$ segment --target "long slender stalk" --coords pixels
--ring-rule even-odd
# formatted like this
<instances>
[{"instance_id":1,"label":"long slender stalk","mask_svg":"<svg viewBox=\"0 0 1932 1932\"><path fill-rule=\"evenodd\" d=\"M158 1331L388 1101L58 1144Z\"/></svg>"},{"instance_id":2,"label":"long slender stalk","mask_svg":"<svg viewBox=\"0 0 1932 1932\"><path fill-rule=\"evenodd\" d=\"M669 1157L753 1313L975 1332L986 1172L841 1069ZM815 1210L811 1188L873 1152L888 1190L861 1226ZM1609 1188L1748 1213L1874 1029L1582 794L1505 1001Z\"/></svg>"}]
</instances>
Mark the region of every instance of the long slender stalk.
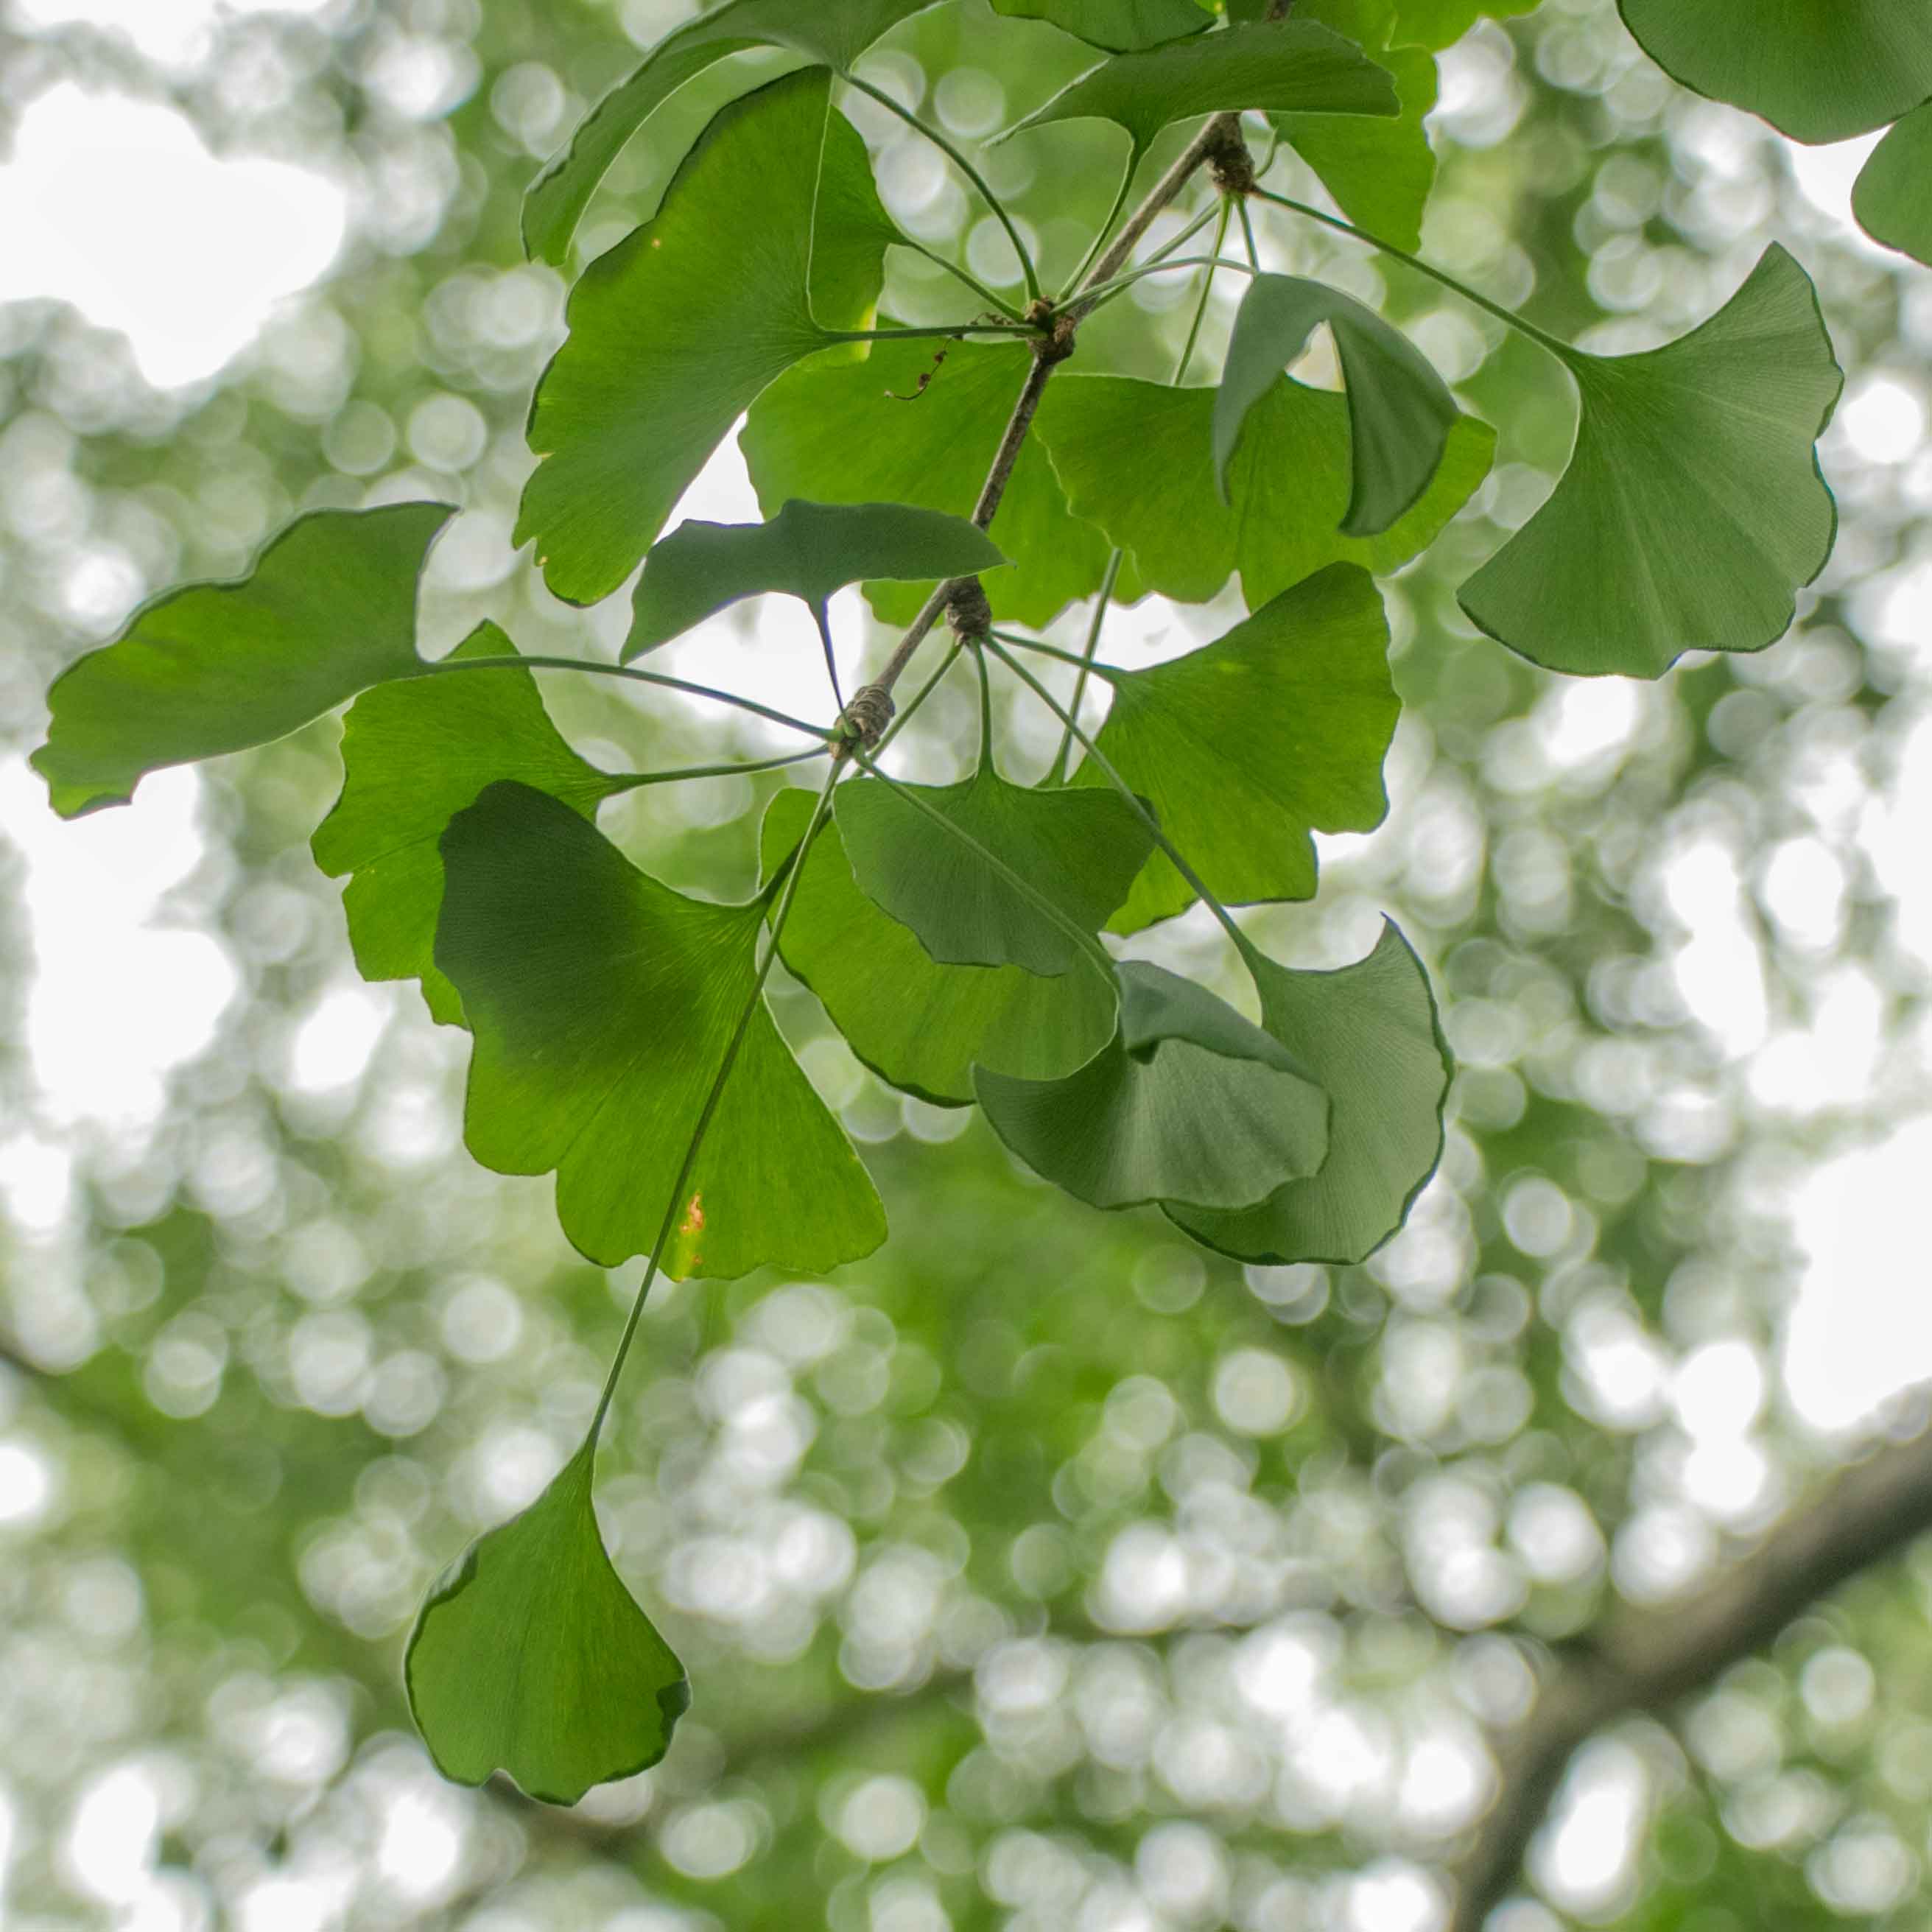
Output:
<instances>
[{"instance_id":1,"label":"long slender stalk","mask_svg":"<svg viewBox=\"0 0 1932 1932\"><path fill-rule=\"evenodd\" d=\"M1070 716L1076 716L1096 659L1104 624L1124 557L1124 551L1117 546L1111 554L1090 622L1082 653L1077 660L1078 672L1070 708ZM1064 782L1074 737L1070 720L1065 726L1045 782L1057 786Z\"/></svg>"},{"instance_id":2,"label":"long slender stalk","mask_svg":"<svg viewBox=\"0 0 1932 1932\"><path fill-rule=\"evenodd\" d=\"M1017 323L1024 320L1010 303L962 266L928 247L902 233L897 238L897 245L906 247L949 274L979 296L989 307Z\"/></svg>"},{"instance_id":3,"label":"long slender stalk","mask_svg":"<svg viewBox=\"0 0 1932 1932\"><path fill-rule=\"evenodd\" d=\"M910 703L899 711L872 752L874 759L883 754L902 728L921 708L951 669L964 646L956 638L949 651Z\"/></svg>"},{"instance_id":4,"label":"long slender stalk","mask_svg":"<svg viewBox=\"0 0 1932 1932\"><path fill-rule=\"evenodd\" d=\"M1069 294L1078 287L1106 243L1108 235L1126 202L1135 171L1134 160L1131 156L1125 167L1114 198L1106 217L1096 232L1088 251L1057 300L1063 303Z\"/></svg>"},{"instance_id":5,"label":"long slender stalk","mask_svg":"<svg viewBox=\"0 0 1932 1932\"><path fill-rule=\"evenodd\" d=\"M1215 256L1193 256L1145 262L1124 272L1097 292L1091 306L1094 310L1106 304L1138 281L1151 275L1173 270L1200 267L1231 268L1244 274L1258 274L1262 271L1234 258Z\"/></svg>"},{"instance_id":6,"label":"long slender stalk","mask_svg":"<svg viewBox=\"0 0 1932 1932\"><path fill-rule=\"evenodd\" d=\"M1000 322L979 320L956 323L898 326L882 328L820 331L824 339L829 343L886 341L903 340L944 338L962 339L976 334L1035 336L1040 332L1034 325L1023 321Z\"/></svg>"},{"instance_id":7,"label":"long slender stalk","mask_svg":"<svg viewBox=\"0 0 1932 1932\"><path fill-rule=\"evenodd\" d=\"M747 776L794 765L828 754L830 745L820 745L800 752L751 762L728 763L626 774L614 788L614 794L653 785L721 776Z\"/></svg>"},{"instance_id":8,"label":"long slender stalk","mask_svg":"<svg viewBox=\"0 0 1932 1932\"><path fill-rule=\"evenodd\" d=\"M1082 653L1076 652L995 626L989 634L1002 644L1047 656L1111 682L1125 674Z\"/></svg>"}]
</instances>

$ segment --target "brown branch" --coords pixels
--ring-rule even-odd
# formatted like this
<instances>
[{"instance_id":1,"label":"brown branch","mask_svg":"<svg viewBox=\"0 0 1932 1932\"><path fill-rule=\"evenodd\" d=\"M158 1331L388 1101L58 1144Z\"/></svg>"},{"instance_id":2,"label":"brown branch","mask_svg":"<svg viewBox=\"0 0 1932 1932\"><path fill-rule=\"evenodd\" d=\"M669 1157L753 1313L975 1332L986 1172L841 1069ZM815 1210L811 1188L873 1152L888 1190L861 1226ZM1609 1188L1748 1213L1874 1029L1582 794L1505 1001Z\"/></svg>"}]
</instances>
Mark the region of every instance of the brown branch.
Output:
<instances>
[{"instance_id":1,"label":"brown branch","mask_svg":"<svg viewBox=\"0 0 1932 1932\"><path fill-rule=\"evenodd\" d=\"M1807 1507L1787 1518L1753 1552L1686 1601L1616 1613L1545 1681L1531 1715L1502 1743L1497 1798L1465 1854L1450 1867L1458 1896L1450 1932L1479 1932L1491 1911L1514 1887L1521 1864L1574 1754L1594 1734L1624 1715L1664 1711L1764 1646L1820 1598L1932 1527L1932 1430L1883 1450L1834 1478Z\"/></svg>"}]
</instances>

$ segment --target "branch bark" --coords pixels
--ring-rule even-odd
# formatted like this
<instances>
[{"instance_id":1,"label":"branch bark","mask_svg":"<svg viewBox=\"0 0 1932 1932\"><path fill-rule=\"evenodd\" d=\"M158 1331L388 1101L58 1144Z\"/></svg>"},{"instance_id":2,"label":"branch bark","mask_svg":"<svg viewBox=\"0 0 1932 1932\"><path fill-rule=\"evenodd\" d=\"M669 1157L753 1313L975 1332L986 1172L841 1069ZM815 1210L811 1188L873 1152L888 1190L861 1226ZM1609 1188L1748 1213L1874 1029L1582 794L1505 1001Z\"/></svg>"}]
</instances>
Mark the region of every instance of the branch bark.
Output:
<instances>
[{"instance_id":1,"label":"branch bark","mask_svg":"<svg viewBox=\"0 0 1932 1932\"><path fill-rule=\"evenodd\" d=\"M1784 1520L1751 1552L1688 1600L1653 1608L1617 1612L1590 1635L1588 1648L1559 1664L1544 1682L1530 1716L1501 1743L1498 1797L1463 1856L1450 1868L1457 1898L1450 1932L1479 1932L1492 1910L1514 1888L1522 1862L1575 1751L1597 1732L1628 1714L1662 1712L1766 1646L1812 1604L1855 1574L1894 1554L1932 1525L1932 1430L1883 1450L1832 1479L1808 1504Z\"/></svg>"}]
</instances>

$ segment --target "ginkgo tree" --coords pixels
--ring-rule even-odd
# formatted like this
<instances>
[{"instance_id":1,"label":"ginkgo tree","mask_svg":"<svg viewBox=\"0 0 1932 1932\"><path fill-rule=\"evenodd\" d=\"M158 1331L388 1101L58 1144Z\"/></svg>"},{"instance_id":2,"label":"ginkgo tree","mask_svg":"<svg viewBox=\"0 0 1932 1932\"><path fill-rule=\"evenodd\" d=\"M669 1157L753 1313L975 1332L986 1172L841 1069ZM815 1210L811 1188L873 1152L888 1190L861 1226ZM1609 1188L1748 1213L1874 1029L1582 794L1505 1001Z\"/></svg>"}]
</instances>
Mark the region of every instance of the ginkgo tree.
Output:
<instances>
[{"instance_id":1,"label":"ginkgo tree","mask_svg":"<svg viewBox=\"0 0 1932 1932\"><path fill-rule=\"evenodd\" d=\"M168 592L54 682L38 769L64 817L128 802L148 772L268 742L346 704L342 795L313 838L365 976L418 981L431 1014L471 1038L465 1138L476 1160L503 1174L553 1175L562 1230L594 1263L648 1261L582 1446L536 1504L464 1552L430 1593L406 1654L410 1701L437 1764L466 1783L503 1770L533 1796L562 1803L656 1762L692 1695L680 1665L611 1568L591 1508L596 1446L654 1280L836 1269L888 1238L873 1182L766 1008L781 962L882 1081L940 1107L977 1106L1015 1159L1094 1210L1154 1208L1202 1244L1249 1262L1360 1262L1393 1234L1437 1164L1451 1070L1425 969L1394 925L1354 964L1313 972L1270 958L1236 910L1313 896L1318 833L1371 830L1387 810L1383 768L1399 718L1380 578L1425 551L1484 482L1497 444L1414 341L1354 292L1264 268L1250 216L1256 200L1341 234L1473 303L1556 361L1576 398L1573 453L1549 497L1460 589L1464 612L1498 644L1552 670L1658 677L1688 651L1757 651L1783 634L1831 551L1836 518L1814 452L1843 380L1807 275L1774 244L1716 312L1676 341L1628 356L1586 352L1456 280L1419 254L1437 53L1484 14L1525 14L1534 0L991 0L1016 34L1054 29L1090 50L1089 69L998 137L1018 146L1084 120L1115 129L1118 183L1076 274L1054 288L978 162L860 70L860 56L936 0L730 0L673 32L586 118L526 195L525 246L560 266L606 171L693 77L746 54L764 56L685 154L650 218L583 268L529 417L532 470L514 534L557 597L586 606L631 590L629 629L616 659L530 656L488 622L441 658L418 650L419 580L454 506L424 502L310 512L274 537L244 578ZM1874 236L1932 256L1932 25L1915 0L1623 0L1630 31L1678 80L1817 141L1896 124L1868 164L1857 205ZM772 794L750 896L723 904L674 890L599 831L599 806L640 786L811 764L820 782ZM616 677L753 713L800 742L770 759L614 772L568 742L544 706L536 670ZM778 593L811 610L828 679L812 718L640 662L738 599ZM1011 249L1001 277L934 254L893 223L846 104L858 97L910 124L983 200ZM1233 589L1247 614L1215 640L1149 668L1108 661L1108 610L1149 596L1202 604ZM946 680L974 680L981 726L969 776L937 786L900 775L894 741ZM1194 278L1193 328L1165 382L1095 322L1150 274ZM1223 930L1248 991L1244 1007L1121 948L1198 905ZM686 490L734 430L765 521L668 525ZM853 584L898 636L869 682L840 688L830 600ZM958 284L952 320L907 324L880 310L892 250L914 249ZM997 742L996 683L1051 718L1060 749L1042 774ZM1224 274L1246 284L1221 367L1198 354L1210 288ZM1290 151L1324 184L1328 208L1270 185ZM1342 386L1316 388L1294 373L1325 330ZM1079 652L1040 634L1076 605L1090 610ZM1069 699L1043 674L1071 658Z\"/></svg>"}]
</instances>

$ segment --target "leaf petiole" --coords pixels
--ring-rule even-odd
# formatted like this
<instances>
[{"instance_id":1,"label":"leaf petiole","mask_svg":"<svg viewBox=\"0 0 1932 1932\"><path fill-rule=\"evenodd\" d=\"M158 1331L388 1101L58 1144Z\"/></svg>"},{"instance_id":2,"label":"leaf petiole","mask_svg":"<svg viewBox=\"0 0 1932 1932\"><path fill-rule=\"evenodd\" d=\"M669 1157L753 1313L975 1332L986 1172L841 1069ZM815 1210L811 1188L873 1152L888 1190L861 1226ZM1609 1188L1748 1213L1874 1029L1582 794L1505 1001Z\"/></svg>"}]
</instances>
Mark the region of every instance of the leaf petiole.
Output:
<instances>
[{"instance_id":1,"label":"leaf petiole","mask_svg":"<svg viewBox=\"0 0 1932 1932\"><path fill-rule=\"evenodd\" d=\"M1118 546L1112 551L1100 587L1082 655L1077 659L1055 650L1054 655L1066 657L1078 665L1078 675L1070 710L1076 716L1088 678L1094 672L1102 628L1126 553ZM1046 782L1056 785L1064 782L1073 739L1070 725L1065 726Z\"/></svg>"},{"instance_id":2,"label":"leaf petiole","mask_svg":"<svg viewBox=\"0 0 1932 1932\"><path fill-rule=\"evenodd\" d=\"M611 796L656 784L724 776L748 775L791 766L829 754L830 745L822 745L798 752L747 763L730 763L632 773L614 778Z\"/></svg>"},{"instance_id":3,"label":"leaf petiole","mask_svg":"<svg viewBox=\"0 0 1932 1932\"><path fill-rule=\"evenodd\" d=\"M896 244L914 252L951 275L975 293L992 308L1018 324L1024 320L1012 305L959 264L911 238L902 236Z\"/></svg>"}]
</instances>

